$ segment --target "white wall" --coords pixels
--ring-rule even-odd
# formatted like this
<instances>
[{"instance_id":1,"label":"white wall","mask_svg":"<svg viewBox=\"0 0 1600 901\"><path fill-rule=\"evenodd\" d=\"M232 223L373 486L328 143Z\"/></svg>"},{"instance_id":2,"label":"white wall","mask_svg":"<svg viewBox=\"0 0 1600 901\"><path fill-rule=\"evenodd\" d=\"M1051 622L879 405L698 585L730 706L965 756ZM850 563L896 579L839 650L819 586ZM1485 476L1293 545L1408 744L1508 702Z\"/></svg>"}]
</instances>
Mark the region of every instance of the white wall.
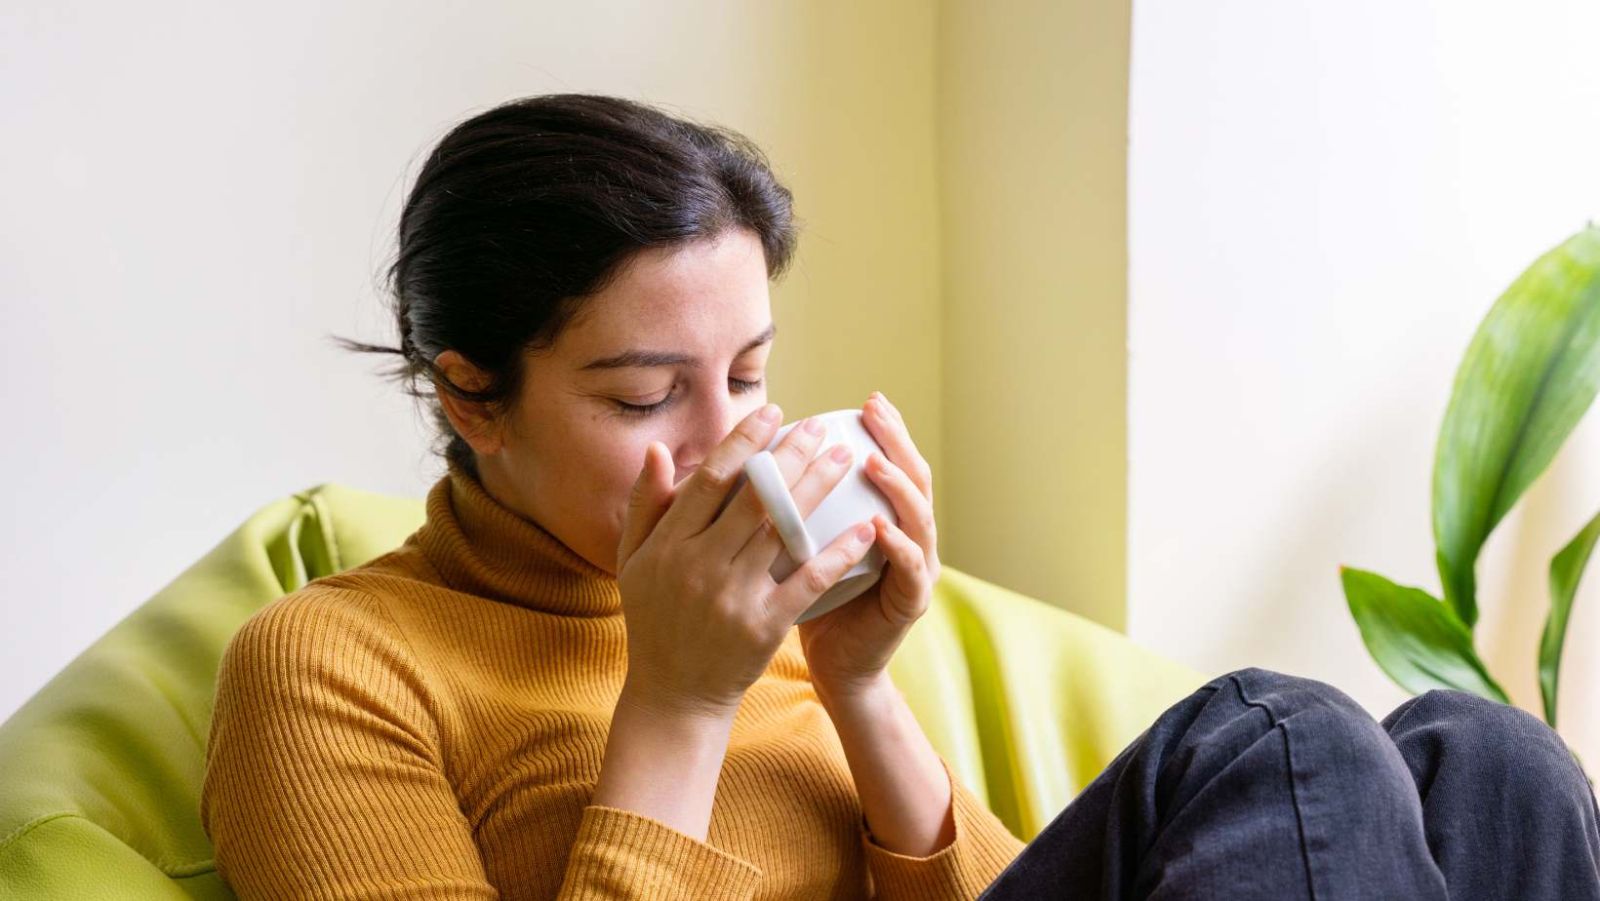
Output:
<instances>
[{"instance_id":1,"label":"white wall","mask_svg":"<svg viewBox=\"0 0 1600 901\"><path fill-rule=\"evenodd\" d=\"M1130 392L1129 624L1132 637L1210 672L1257 664L1330 680L1380 714L1405 697L1370 661L1344 604L1336 567L1350 564L1437 592L1429 509L1433 448L1457 362L1481 316L1521 269L1600 212L1600 75L1592 63L1600 9L1586 0L1541 0L1527 3L1257 2L1192 3L1146 0L1134 3L1130 124ZM1479 649L1520 705L1539 708L1533 656L1548 603L1547 561L1600 507L1600 410L1594 410L1523 504L1494 534L1480 567L1483 612ZM1600 571L1591 571L1579 594L1564 667L1563 732L1588 760L1600 757Z\"/></svg>"},{"instance_id":2,"label":"white wall","mask_svg":"<svg viewBox=\"0 0 1600 901\"><path fill-rule=\"evenodd\" d=\"M0 719L9 714L70 659L267 501L328 480L419 497L442 469L426 448L428 427L407 398L373 372L381 360L336 349L327 333L391 342L393 329L376 291L403 193L426 152L456 121L510 98L562 90L621 94L742 130L764 148L796 195L803 236L796 265L772 293L782 338L773 353L770 397L794 415L860 404L875 387L898 399L937 467L939 423L936 396L939 334L900 331L890 354L874 339L906 321L937 323L936 213L933 174L933 7L918 0L857 4L693 2L497 2L472 5L361 0L264 4L120 3L14 0L0 8L0 301L7 340L0 380L9 426L0 454L10 493L0 537ZM841 336L833 324L847 317L864 328ZM805 353L808 334L837 352Z\"/></svg>"}]
</instances>

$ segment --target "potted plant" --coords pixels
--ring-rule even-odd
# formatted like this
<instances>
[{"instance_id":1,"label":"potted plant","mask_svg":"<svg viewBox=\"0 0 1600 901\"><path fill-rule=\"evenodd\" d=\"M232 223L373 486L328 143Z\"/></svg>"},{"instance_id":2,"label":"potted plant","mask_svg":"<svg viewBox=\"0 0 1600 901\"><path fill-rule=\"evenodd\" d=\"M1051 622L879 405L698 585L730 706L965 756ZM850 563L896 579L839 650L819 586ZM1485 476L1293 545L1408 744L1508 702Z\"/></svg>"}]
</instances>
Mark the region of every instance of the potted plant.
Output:
<instances>
[{"instance_id":1,"label":"potted plant","mask_svg":"<svg viewBox=\"0 0 1600 901\"><path fill-rule=\"evenodd\" d=\"M1416 694L1434 688L1460 689L1509 704L1510 699L1475 652L1473 636L1480 609L1474 565L1491 532L1550 462L1600 391L1600 230L1592 223L1537 259L1495 302L1475 333L1458 368L1437 443L1432 482L1432 521L1442 599L1420 588L1399 585L1373 572L1341 565L1340 574L1347 605L1374 660L1401 687ZM1555 727L1562 648L1579 580L1600 536L1599 513L1553 556L1549 569L1549 610L1537 658L1545 721Z\"/></svg>"}]
</instances>

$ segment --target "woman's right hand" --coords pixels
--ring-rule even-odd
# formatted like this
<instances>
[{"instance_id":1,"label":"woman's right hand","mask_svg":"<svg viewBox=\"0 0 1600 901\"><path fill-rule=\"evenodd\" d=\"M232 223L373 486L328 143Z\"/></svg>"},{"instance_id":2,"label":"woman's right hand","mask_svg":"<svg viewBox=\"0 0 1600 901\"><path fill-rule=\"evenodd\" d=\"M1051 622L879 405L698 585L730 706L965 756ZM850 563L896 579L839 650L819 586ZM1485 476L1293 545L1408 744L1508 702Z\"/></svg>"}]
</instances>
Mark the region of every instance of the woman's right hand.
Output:
<instances>
[{"instance_id":1,"label":"woman's right hand","mask_svg":"<svg viewBox=\"0 0 1600 901\"><path fill-rule=\"evenodd\" d=\"M758 410L743 419L680 486L672 486L674 467L668 449L651 442L631 497L618 550L617 572L627 635L628 671L623 692L628 700L668 713L731 718L748 687L762 674L798 617L870 551L873 539L872 525L848 530L778 584L768 572L784 545L748 479L733 499L726 498L748 458L767 448L783 420L777 405L768 405L774 418L762 419ZM808 516L848 470L849 461L814 455L822 436L797 425L772 452L803 517Z\"/></svg>"}]
</instances>

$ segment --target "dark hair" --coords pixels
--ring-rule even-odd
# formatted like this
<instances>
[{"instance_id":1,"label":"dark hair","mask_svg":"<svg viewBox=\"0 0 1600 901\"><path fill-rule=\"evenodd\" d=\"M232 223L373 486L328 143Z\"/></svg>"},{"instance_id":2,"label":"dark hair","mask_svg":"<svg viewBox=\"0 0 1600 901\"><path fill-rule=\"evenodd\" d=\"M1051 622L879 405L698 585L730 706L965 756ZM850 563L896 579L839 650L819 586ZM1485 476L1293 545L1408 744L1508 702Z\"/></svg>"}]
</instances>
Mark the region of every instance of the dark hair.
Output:
<instances>
[{"instance_id":1,"label":"dark hair","mask_svg":"<svg viewBox=\"0 0 1600 901\"><path fill-rule=\"evenodd\" d=\"M797 240L790 191L776 179L764 154L753 142L731 129L676 118L642 103L611 96L572 93L535 96L507 102L460 122L441 139L418 173L399 219L397 253L387 273L387 290L398 322L399 348L335 338L346 349L399 355L402 359L387 375L396 376L411 396L430 402L444 456L476 473L472 449L453 429L435 395L438 389L501 411L514 407L522 377L522 351L548 348L573 321L587 298L605 287L637 251L715 238L730 228L749 227L761 238L769 278L777 278L789 264ZM491 377L477 392L452 383L434 364L435 356L453 348Z\"/></svg>"}]
</instances>

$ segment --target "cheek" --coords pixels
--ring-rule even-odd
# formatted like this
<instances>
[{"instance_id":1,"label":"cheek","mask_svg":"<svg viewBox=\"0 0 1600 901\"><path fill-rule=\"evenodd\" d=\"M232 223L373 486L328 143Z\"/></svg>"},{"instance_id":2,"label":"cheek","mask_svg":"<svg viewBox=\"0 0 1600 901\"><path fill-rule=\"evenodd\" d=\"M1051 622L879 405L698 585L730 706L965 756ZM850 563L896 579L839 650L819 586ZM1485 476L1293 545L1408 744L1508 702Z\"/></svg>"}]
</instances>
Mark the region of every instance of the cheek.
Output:
<instances>
[{"instance_id":1,"label":"cheek","mask_svg":"<svg viewBox=\"0 0 1600 901\"><path fill-rule=\"evenodd\" d=\"M564 502L579 510L587 510L590 517L598 514L597 504L603 503L609 508L618 497L625 504L643 459L643 448L649 442L614 425L585 421L573 423L563 434L545 429L539 456L544 481L552 492L561 496Z\"/></svg>"},{"instance_id":2,"label":"cheek","mask_svg":"<svg viewBox=\"0 0 1600 901\"><path fill-rule=\"evenodd\" d=\"M648 441L639 441L636 436L617 436L607 444L593 448L586 467L585 492L588 496L587 503L600 502L609 514L604 518L619 539L633 487L642 466Z\"/></svg>"}]
</instances>

